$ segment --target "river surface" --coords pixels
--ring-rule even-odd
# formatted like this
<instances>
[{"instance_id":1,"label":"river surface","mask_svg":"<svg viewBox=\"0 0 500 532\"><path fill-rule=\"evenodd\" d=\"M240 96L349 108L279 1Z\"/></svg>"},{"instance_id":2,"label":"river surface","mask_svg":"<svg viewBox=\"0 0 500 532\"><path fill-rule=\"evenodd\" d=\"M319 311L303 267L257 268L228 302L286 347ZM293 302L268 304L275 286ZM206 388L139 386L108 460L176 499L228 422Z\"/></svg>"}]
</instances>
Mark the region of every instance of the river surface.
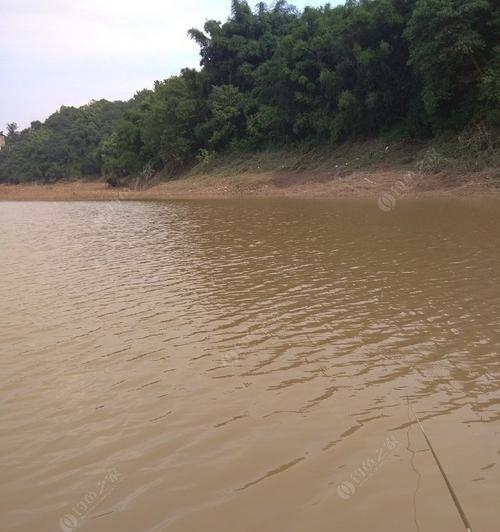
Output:
<instances>
[{"instance_id":1,"label":"river surface","mask_svg":"<svg viewBox=\"0 0 500 532\"><path fill-rule=\"evenodd\" d=\"M109 531L320 532L324 531L445 532L465 529L414 417L418 415L475 532L500 531L500 203L441 200L400 201L392 212L382 212L374 201L236 200L154 202L0 203L0 467L0 528L4 531Z\"/></svg>"}]
</instances>

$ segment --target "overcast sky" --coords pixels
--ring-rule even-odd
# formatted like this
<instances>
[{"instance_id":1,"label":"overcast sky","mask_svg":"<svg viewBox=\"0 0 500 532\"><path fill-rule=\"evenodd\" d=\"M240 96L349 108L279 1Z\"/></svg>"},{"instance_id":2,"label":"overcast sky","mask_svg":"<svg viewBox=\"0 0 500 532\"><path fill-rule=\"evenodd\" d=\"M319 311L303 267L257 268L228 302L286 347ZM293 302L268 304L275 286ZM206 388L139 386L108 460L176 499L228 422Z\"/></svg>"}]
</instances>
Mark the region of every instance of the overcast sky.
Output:
<instances>
[{"instance_id":1,"label":"overcast sky","mask_svg":"<svg viewBox=\"0 0 500 532\"><path fill-rule=\"evenodd\" d=\"M198 46L186 36L190 27L202 27L206 19L225 20L230 13L230 0L0 0L0 33L2 37L0 51L0 131L9 122L15 121L22 127L27 127L34 120L43 120L62 105L81 105L93 99L128 99L139 89L152 87L154 81L179 72L184 66L199 67ZM298 7L323 5L327 0L298 0L292 3ZM333 0L332 5L341 2Z\"/></svg>"}]
</instances>

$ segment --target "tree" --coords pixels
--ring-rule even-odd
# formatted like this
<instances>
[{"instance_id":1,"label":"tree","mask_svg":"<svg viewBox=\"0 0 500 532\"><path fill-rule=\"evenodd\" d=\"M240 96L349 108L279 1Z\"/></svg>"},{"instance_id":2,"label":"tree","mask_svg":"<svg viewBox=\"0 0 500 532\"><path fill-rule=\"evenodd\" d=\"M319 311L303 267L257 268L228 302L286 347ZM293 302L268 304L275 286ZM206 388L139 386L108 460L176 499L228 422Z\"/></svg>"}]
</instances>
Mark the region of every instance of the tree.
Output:
<instances>
[{"instance_id":1,"label":"tree","mask_svg":"<svg viewBox=\"0 0 500 532\"><path fill-rule=\"evenodd\" d=\"M18 133L18 126L16 122L11 122L13 123L9 123L6 125L9 138L10 137L15 137Z\"/></svg>"},{"instance_id":2,"label":"tree","mask_svg":"<svg viewBox=\"0 0 500 532\"><path fill-rule=\"evenodd\" d=\"M484 78L485 67L494 49L494 43L498 41L498 34L494 35L493 19L498 27L499 13L498 3L494 0L417 0L405 33L410 45L410 63L422 81L422 98L426 111L437 129L450 125L461 126L467 123L477 110L477 96L481 82Z\"/></svg>"},{"instance_id":3,"label":"tree","mask_svg":"<svg viewBox=\"0 0 500 532\"><path fill-rule=\"evenodd\" d=\"M231 0L231 15L223 22L208 19L202 30L193 28L187 33L200 46L200 70L184 69L178 75L156 82L153 90L140 91L128 102L93 101L79 108L63 106L44 122L32 122L31 127L19 132L15 124L8 124L9 148L0 152L0 179L51 179L80 175L134 176L160 172L173 176L198 160L231 150L262 149L279 144L333 144L348 139L361 139L400 131L403 138L461 129L468 123L485 138L500 121L500 5L498 0L351 0L342 6L307 7L301 12L283 0L270 6L260 1L253 11L246 0Z\"/></svg>"}]
</instances>

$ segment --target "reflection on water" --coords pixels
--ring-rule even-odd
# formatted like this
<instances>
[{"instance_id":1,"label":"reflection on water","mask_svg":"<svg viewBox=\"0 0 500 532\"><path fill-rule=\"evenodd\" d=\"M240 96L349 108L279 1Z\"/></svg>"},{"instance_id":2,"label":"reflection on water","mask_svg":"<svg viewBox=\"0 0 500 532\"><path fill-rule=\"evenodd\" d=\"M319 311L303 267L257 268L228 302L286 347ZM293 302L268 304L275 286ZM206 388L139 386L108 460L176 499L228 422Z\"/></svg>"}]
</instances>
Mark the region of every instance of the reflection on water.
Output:
<instances>
[{"instance_id":1,"label":"reflection on water","mask_svg":"<svg viewBox=\"0 0 500 532\"><path fill-rule=\"evenodd\" d=\"M408 407L409 400L420 417L476 530L497 530L500 481L500 411L499 398L500 209L498 203L400 202L393 213L383 213L371 202L230 200L156 203L0 203L1 399L2 529L17 530L329 531L333 530L408 531L462 530L457 512Z\"/></svg>"}]
</instances>

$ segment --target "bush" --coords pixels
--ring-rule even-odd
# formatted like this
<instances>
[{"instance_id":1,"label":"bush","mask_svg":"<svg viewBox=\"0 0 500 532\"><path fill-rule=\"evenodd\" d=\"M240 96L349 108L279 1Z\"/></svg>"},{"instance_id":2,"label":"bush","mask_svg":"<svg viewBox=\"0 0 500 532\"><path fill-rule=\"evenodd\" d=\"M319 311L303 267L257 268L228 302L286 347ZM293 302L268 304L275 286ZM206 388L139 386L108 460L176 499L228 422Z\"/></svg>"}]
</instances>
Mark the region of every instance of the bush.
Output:
<instances>
[{"instance_id":1,"label":"bush","mask_svg":"<svg viewBox=\"0 0 500 532\"><path fill-rule=\"evenodd\" d=\"M434 148L429 148L424 154L422 158L417 162L417 167L420 172L429 173L436 173L442 170L449 164L449 160L447 158Z\"/></svg>"},{"instance_id":2,"label":"bush","mask_svg":"<svg viewBox=\"0 0 500 532\"><path fill-rule=\"evenodd\" d=\"M200 149L196 157L196 160L198 165L200 169L206 168L213 162L215 158L215 154L206 149Z\"/></svg>"}]
</instances>

